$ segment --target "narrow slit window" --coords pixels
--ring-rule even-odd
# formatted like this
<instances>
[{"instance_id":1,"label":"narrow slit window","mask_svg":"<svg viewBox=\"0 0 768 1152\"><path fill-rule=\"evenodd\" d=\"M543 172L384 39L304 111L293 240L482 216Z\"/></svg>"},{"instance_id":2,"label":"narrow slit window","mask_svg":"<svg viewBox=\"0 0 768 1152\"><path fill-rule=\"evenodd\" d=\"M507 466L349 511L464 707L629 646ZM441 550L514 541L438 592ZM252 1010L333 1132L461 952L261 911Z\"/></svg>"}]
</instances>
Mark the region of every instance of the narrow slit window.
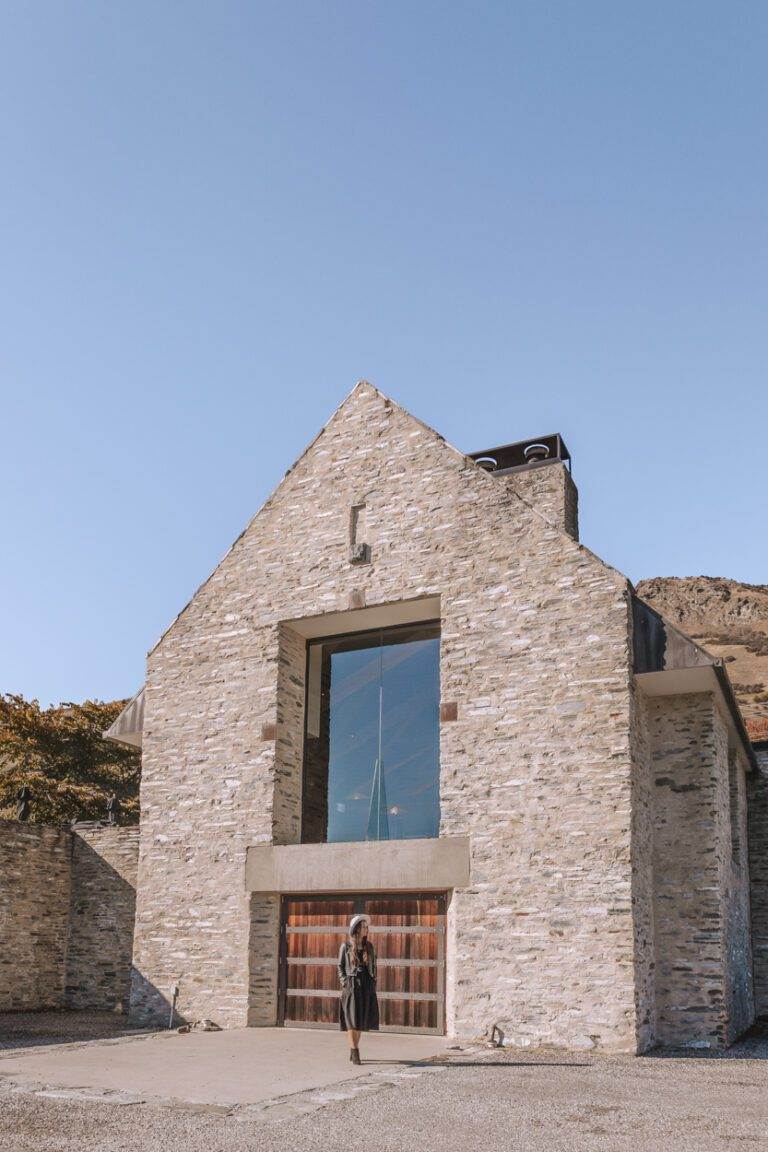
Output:
<instances>
[{"instance_id":1,"label":"narrow slit window","mask_svg":"<svg viewBox=\"0 0 768 1152\"><path fill-rule=\"evenodd\" d=\"M352 505L350 516L350 544L353 545L366 542L366 504Z\"/></svg>"}]
</instances>

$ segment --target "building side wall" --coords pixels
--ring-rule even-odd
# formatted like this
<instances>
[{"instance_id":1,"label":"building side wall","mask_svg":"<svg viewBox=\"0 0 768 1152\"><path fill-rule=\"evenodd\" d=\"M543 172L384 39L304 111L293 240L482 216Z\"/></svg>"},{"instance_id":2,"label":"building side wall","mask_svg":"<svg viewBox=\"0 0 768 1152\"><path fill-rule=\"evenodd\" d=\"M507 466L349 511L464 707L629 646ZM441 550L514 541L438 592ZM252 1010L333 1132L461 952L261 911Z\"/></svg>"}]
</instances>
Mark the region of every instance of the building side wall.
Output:
<instances>
[{"instance_id":1,"label":"building side wall","mask_svg":"<svg viewBox=\"0 0 768 1152\"><path fill-rule=\"evenodd\" d=\"M722 966L722 928L720 914L720 883L718 859L708 844L715 823L717 775L713 723L714 703L711 695L654 698L648 702L654 787L654 849L653 853L656 968L656 1040L667 1045L689 1042L718 1043L724 1038L721 1011L724 994Z\"/></svg>"},{"instance_id":2,"label":"building side wall","mask_svg":"<svg viewBox=\"0 0 768 1152\"><path fill-rule=\"evenodd\" d=\"M768 1016L768 748L755 750L759 769L750 774L747 783L748 815L748 846L750 881L752 941L753 951L755 1012L759 1017Z\"/></svg>"},{"instance_id":3,"label":"building side wall","mask_svg":"<svg viewBox=\"0 0 768 1152\"><path fill-rule=\"evenodd\" d=\"M66 977L66 1003L69 1008L99 1010L128 1010L135 914L135 894L139 839L139 827L81 827L75 830L72 847L72 875L69 911L68 947Z\"/></svg>"},{"instance_id":4,"label":"building side wall","mask_svg":"<svg viewBox=\"0 0 768 1152\"><path fill-rule=\"evenodd\" d=\"M71 837L68 831L45 826L2 820L0 824L0 1011L56 1009L64 1006L65 973L70 882Z\"/></svg>"},{"instance_id":5,"label":"building side wall","mask_svg":"<svg viewBox=\"0 0 768 1152\"><path fill-rule=\"evenodd\" d=\"M163 1010L168 988L181 978L180 1012L229 1025L275 1022L277 911L270 898L244 898L246 847L298 837L295 819L303 714L298 702L299 652L280 627L304 616L439 595L442 615L441 699L457 703L458 719L441 725L441 834L471 837L472 886L452 894L448 959L450 1029L462 1035L481 1035L497 1022L515 1042L635 1047L634 938L632 919L628 605L627 584L510 491L370 388L360 388L349 398L150 656L146 690L141 842L133 1004L138 1016ZM349 563L350 508L363 505L370 564Z\"/></svg>"},{"instance_id":6,"label":"building side wall","mask_svg":"<svg viewBox=\"0 0 768 1152\"><path fill-rule=\"evenodd\" d=\"M653 859L655 948L656 1041L663 1045L727 1046L751 1022L752 1011L746 871L732 859L728 733L711 693L653 698L648 703L654 794L654 842ZM743 822L743 808L736 818Z\"/></svg>"},{"instance_id":7,"label":"building side wall","mask_svg":"<svg viewBox=\"0 0 768 1152\"><path fill-rule=\"evenodd\" d=\"M731 1044L754 1022L755 1012L750 900L746 783L747 763L742 753L734 749L728 749L728 795L723 795L723 800L728 803L723 812L723 838L725 845L723 853L723 886L725 915L726 1011L726 1043Z\"/></svg>"},{"instance_id":8,"label":"building side wall","mask_svg":"<svg viewBox=\"0 0 768 1152\"><path fill-rule=\"evenodd\" d=\"M632 749L632 896L634 931L637 1050L641 1053L652 1047L656 1039L654 883L653 860L654 822L654 787L648 700L635 688L632 695L631 745Z\"/></svg>"}]
</instances>

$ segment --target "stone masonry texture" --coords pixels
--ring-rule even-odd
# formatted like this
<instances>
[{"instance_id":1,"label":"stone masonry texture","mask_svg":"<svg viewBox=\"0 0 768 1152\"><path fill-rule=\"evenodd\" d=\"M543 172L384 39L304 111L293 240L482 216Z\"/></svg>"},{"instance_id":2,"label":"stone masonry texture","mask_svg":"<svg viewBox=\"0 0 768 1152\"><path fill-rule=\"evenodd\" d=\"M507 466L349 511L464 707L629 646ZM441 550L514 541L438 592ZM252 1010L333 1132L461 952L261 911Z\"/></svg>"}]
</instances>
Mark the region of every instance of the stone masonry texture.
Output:
<instances>
[{"instance_id":1,"label":"stone masonry texture","mask_svg":"<svg viewBox=\"0 0 768 1152\"><path fill-rule=\"evenodd\" d=\"M0 1011L78 1008L113 1010L127 1007L130 978L139 829L92 826L74 830L0 820Z\"/></svg>"},{"instance_id":2,"label":"stone masonry texture","mask_svg":"<svg viewBox=\"0 0 768 1152\"><path fill-rule=\"evenodd\" d=\"M553 463L516 472L501 479L515 492L575 540L579 540L578 517L578 493L570 473L565 465Z\"/></svg>"},{"instance_id":3,"label":"stone masonry texture","mask_svg":"<svg viewBox=\"0 0 768 1152\"><path fill-rule=\"evenodd\" d=\"M741 751L729 747L728 762L732 786L730 808L723 771L719 782L718 831L726 848L722 855L721 881L725 960L725 1003L726 1009L725 1042L730 1045L753 1023L755 1016L754 981L754 960L752 948L748 838L747 762Z\"/></svg>"},{"instance_id":4,"label":"stone masonry texture","mask_svg":"<svg viewBox=\"0 0 768 1152\"><path fill-rule=\"evenodd\" d=\"M762 744L757 750L758 772L750 775L748 782L748 845L751 889L751 908L754 964L754 988L756 1013L763 1017L768 1017L768 745Z\"/></svg>"},{"instance_id":5,"label":"stone masonry texture","mask_svg":"<svg viewBox=\"0 0 768 1152\"><path fill-rule=\"evenodd\" d=\"M655 958L655 1038L659 1043L719 1047L730 1042L751 1023L753 1015L748 899L748 873L745 861L733 857L729 781L730 765L727 732L711 694L703 693L690 696L660 697L649 700L648 715L653 786L653 850ZM743 837L746 814L743 764L734 764L739 784L734 798L738 806L733 818Z\"/></svg>"},{"instance_id":6,"label":"stone masonry texture","mask_svg":"<svg viewBox=\"0 0 768 1152\"><path fill-rule=\"evenodd\" d=\"M471 838L471 885L450 894L447 923L446 1029L460 1038L484 1035L497 1023L510 1043L635 1051L675 1032L670 997L676 980L692 1006L694 1037L727 1043L731 1000L746 1019L750 1007L737 972L726 978L727 956L744 959L746 905L727 913L721 905L745 880L728 876L723 838L729 821L727 741L715 720L712 702L695 700L670 719L642 697L634 682L629 581L577 543L575 487L563 466L554 465L505 478L491 476L369 385L359 384L148 656L132 1010L141 1019L166 1015L171 988L180 983L179 1012L186 1018L210 1017L223 1026L276 1023L279 900L244 890L245 853L249 845L300 842L306 649L300 625L304 618L439 596L441 699L456 703L456 719L441 725L440 834ZM665 829L665 803L678 801L655 778L690 771L663 736L669 728L703 756L697 785L708 797L694 866L715 886L710 906L699 876L680 929L663 917L659 942L655 931L664 896L654 889L676 848ZM673 959L701 929L705 958L698 962L705 1003ZM349 562L351 509L365 507L365 563ZM683 836L690 837L698 815L683 807ZM694 735L684 731L689 708L694 708Z\"/></svg>"},{"instance_id":7,"label":"stone masonry texture","mask_svg":"<svg viewBox=\"0 0 768 1152\"><path fill-rule=\"evenodd\" d=\"M131 966L135 913L135 892L138 857L138 827L89 827L80 825L75 831L72 846L72 872L66 981L66 1003L69 1008L99 1010L128 1010L131 980Z\"/></svg>"},{"instance_id":8,"label":"stone masonry texture","mask_svg":"<svg viewBox=\"0 0 768 1152\"><path fill-rule=\"evenodd\" d=\"M59 1009L64 1005L65 968L71 876L71 836L66 830L3 820L0 824L0 1011Z\"/></svg>"},{"instance_id":9,"label":"stone masonry texture","mask_svg":"<svg viewBox=\"0 0 768 1152\"><path fill-rule=\"evenodd\" d=\"M632 813L631 860L633 900L636 1031L636 1050L643 1051L653 1046L656 1038L655 944L653 848L654 801L651 761L651 738L649 730L648 710L651 702L633 685L630 700L630 745L632 761L631 798Z\"/></svg>"}]
</instances>

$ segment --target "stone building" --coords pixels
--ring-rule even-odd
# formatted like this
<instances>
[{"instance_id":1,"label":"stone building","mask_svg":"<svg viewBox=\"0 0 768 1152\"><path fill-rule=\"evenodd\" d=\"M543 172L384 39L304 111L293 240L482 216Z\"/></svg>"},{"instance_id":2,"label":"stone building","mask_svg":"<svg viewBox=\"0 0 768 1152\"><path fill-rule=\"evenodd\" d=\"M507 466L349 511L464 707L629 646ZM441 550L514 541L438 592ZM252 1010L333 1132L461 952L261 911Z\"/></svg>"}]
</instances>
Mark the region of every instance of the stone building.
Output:
<instances>
[{"instance_id":1,"label":"stone building","mask_svg":"<svg viewBox=\"0 0 768 1152\"><path fill-rule=\"evenodd\" d=\"M364 381L352 391L148 656L146 685L109 734L143 746L132 1010L138 1017L166 1018L171 990L178 983L180 1016L212 1018L221 1025L334 1024L336 1004L335 954L351 911L368 910L381 959L379 991L385 1026L477 1037L498 1026L509 1043L642 1051L656 1043L716 1046L729 1044L753 1019L746 779L757 767L724 668L640 601L628 580L578 542L577 494L559 435L466 456Z\"/></svg>"}]
</instances>

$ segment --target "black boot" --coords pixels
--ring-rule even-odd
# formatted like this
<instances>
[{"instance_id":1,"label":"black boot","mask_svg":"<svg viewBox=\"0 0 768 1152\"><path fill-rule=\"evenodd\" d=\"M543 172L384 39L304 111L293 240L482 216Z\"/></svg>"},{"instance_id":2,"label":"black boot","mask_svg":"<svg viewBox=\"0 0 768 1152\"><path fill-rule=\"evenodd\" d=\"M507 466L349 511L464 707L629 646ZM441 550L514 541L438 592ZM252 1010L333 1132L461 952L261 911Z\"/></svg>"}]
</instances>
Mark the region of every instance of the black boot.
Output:
<instances>
[{"instance_id":1,"label":"black boot","mask_svg":"<svg viewBox=\"0 0 768 1152\"><path fill-rule=\"evenodd\" d=\"M359 1065L361 1064L361 1060L358 1047L351 1050L351 1059L354 1064Z\"/></svg>"}]
</instances>

